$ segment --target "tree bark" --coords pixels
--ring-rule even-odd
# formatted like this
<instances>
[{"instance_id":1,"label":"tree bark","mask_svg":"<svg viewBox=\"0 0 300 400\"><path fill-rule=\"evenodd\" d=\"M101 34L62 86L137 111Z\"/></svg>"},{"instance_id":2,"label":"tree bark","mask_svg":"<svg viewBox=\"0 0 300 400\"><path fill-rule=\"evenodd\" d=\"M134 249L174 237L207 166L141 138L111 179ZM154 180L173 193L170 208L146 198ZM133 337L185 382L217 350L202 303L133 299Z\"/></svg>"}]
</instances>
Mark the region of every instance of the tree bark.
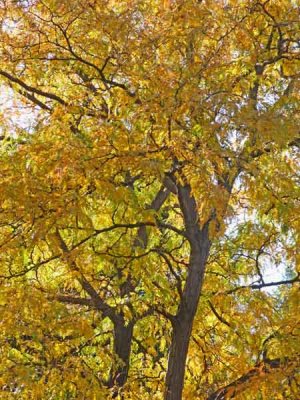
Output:
<instances>
[{"instance_id":1,"label":"tree bark","mask_svg":"<svg viewBox=\"0 0 300 400\"><path fill-rule=\"evenodd\" d=\"M173 332L170 350L166 380L165 400L181 400L184 383L185 367L191 333L201 291L206 264L211 244L209 238L209 221L200 229L196 202L194 198L191 194L191 189L189 185L185 185L178 188L180 206L183 213L185 227L191 250L189 264L186 281L181 300L173 324Z\"/></svg>"},{"instance_id":2,"label":"tree bark","mask_svg":"<svg viewBox=\"0 0 300 400\"><path fill-rule=\"evenodd\" d=\"M165 400L180 400L182 395L185 371L185 366L189 343L189 339L191 334L192 327L192 323L191 318L187 318L184 320L177 320L173 325L173 333L169 356L167 373L166 380L166 387Z\"/></svg>"},{"instance_id":3,"label":"tree bark","mask_svg":"<svg viewBox=\"0 0 300 400\"><path fill-rule=\"evenodd\" d=\"M119 359L117 368L111 371L111 375L109 381L109 387L114 387L112 386L121 387L125 384L128 376L130 355L131 351L131 345L134 325L131 321L126 327L124 323L115 324L114 329L114 351Z\"/></svg>"}]
</instances>

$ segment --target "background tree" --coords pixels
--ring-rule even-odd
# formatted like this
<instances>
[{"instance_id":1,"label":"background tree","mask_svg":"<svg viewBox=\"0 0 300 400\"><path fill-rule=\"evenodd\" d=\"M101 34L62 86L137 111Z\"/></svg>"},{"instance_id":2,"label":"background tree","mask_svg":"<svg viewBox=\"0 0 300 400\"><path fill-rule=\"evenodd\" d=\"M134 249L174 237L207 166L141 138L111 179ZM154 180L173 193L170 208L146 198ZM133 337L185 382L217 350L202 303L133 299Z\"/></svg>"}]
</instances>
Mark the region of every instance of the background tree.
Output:
<instances>
[{"instance_id":1,"label":"background tree","mask_svg":"<svg viewBox=\"0 0 300 400\"><path fill-rule=\"evenodd\" d=\"M299 238L299 190L298 186L300 25L298 4L294 1L117 1L95 0L87 1L1 1L1 53L0 76L6 101L1 117L0 245L1 249L1 363L0 386L2 399L100 399L107 398L176 400L194 398L212 400L229 398L262 399L296 399L299 391L299 274L296 251Z\"/></svg>"}]
</instances>

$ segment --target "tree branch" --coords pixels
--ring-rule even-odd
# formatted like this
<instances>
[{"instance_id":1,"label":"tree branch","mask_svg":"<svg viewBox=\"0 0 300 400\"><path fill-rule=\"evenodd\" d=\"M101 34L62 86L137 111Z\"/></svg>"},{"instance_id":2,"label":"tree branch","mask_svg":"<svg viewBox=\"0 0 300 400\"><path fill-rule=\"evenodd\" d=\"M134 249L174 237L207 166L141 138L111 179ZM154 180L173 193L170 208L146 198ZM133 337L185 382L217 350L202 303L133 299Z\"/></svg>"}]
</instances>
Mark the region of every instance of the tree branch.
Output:
<instances>
[{"instance_id":1,"label":"tree branch","mask_svg":"<svg viewBox=\"0 0 300 400\"><path fill-rule=\"evenodd\" d=\"M8 80L17 84L27 91L31 92L49 99L54 100L63 105L67 105L67 104L62 98L55 94L43 91L43 90L33 87L27 84L20 79L3 70L0 70L0 75L8 79Z\"/></svg>"},{"instance_id":2,"label":"tree branch","mask_svg":"<svg viewBox=\"0 0 300 400\"><path fill-rule=\"evenodd\" d=\"M257 284L255 283L248 285L239 286L230 290L229 290L222 294L231 294L239 290L244 289L255 289L253 290L261 289L266 287L279 286L288 284L292 284L298 282L300 282L300 277L298 273L297 276L294 278L286 280L283 280L275 282L261 283Z\"/></svg>"},{"instance_id":3,"label":"tree branch","mask_svg":"<svg viewBox=\"0 0 300 400\"><path fill-rule=\"evenodd\" d=\"M237 395L241 393L248 388L251 383L255 378L271 373L272 371L280 368L284 365L286 365L289 360L283 360L278 358L272 360L268 359L258 364L253 368L239 378L224 387L219 389L210 395L208 396L207 400L224 400L233 398Z\"/></svg>"},{"instance_id":4,"label":"tree branch","mask_svg":"<svg viewBox=\"0 0 300 400\"><path fill-rule=\"evenodd\" d=\"M82 305L92 307L94 306L93 301L92 303L91 299L76 297L64 295L56 295L53 299L58 301L62 303L73 304L78 305Z\"/></svg>"},{"instance_id":5,"label":"tree branch","mask_svg":"<svg viewBox=\"0 0 300 400\"><path fill-rule=\"evenodd\" d=\"M85 291L89 295L91 299L91 303L93 304L95 308L102 312L105 317L109 317L114 323L120 323L122 317L116 313L114 307L110 306L102 300L95 289L88 281L80 271L76 264L75 260L69 260L70 251L67 246L58 229L56 230L56 236L60 244L61 249L66 257L70 266L73 271L78 271L80 275L77 279L80 284Z\"/></svg>"},{"instance_id":6,"label":"tree branch","mask_svg":"<svg viewBox=\"0 0 300 400\"><path fill-rule=\"evenodd\" d=\"M221 322L230 328L232 328L232 327L229 322L222 317L215 308L213 304L212 304L210 300L208 300L208 303L213 313L220 322Z\"/></svg>"}]
</instances>

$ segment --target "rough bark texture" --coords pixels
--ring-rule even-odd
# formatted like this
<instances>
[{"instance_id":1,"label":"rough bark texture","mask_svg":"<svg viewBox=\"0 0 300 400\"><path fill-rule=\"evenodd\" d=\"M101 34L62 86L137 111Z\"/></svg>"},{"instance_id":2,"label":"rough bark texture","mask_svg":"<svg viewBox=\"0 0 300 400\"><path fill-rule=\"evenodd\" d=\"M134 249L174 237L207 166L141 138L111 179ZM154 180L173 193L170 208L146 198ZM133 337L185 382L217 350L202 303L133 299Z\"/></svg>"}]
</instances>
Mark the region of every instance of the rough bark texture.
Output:
<instances>
[{"instance_id":1,"label":"rough bark texture","mask_svg":"<svg viewBox=\"0 0 300 400\"><path fill-rule=\"evenodd\" d=\"M200 229L196 202L191 193L190 185L184 186L179 186L178 191L180 205L183 215L185 227L191 250L189 264L186 281L178 311L173 323L173 333L169 357L166 381L165 400L181 400L183 387L184 383L185 367L189 344L194 318L196 313L202 286L206 263L208 257L210 246L208 227L210 223L207 223Z\"/></svg>"}]
</instances>

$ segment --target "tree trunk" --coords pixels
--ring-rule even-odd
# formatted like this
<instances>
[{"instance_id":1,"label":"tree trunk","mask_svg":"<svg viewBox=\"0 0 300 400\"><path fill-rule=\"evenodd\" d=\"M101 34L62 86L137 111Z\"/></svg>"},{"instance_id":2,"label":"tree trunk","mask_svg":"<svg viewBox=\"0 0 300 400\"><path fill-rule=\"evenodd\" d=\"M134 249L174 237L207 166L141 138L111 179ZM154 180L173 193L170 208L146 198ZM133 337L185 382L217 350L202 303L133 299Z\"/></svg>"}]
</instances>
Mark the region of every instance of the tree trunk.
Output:
<instances>
[{"instance_id":1,"label":"tree trunk","mask_svg":"<svg viewBox=\"0 0 300 400\"><path fill-rule=\"evenodd\" d=\"M202 286L205 267L208 255L210 244L207 239L206 245L201 253L197 252L197 257L194 257L193 252L192 252L188 275L185 288L176 318L173 324L173 333L169 356L168 366L166 380L166 387L165 400L181 400L184 381L185 367L189 344L194 318L196 313Z\"/></svg>"},{"instance_id":2,"label":"tree trunk","mask_svg":"<svg viewBox=\"0 0 300 400\"><path fill-rule=\"evenodd\" d=\"M166 379L166 383L165 400L180 400L182 393L184 381L186 359L192 327L192 322L190 318L180 321L176 321L173 325L173 333L169 356L168 367Z\"/></svg>"},{"instance_id":3,"label":"tree trunk","mask_svg":"<svg viewBox=\"0 0 300 400\"><path fill-rule=\"evenodd\" d=\"M166 381L165 400L181 400L184 382L185 368L186 361L191 333L201 291L206 264L211 244L209 238L209 221L201 229L199 225L197 208L195 200L192 196L190 186L179 187L179 196L180 206L183 213L186 231L191 247L189 266L185 285L176 317L174 319L172 340L170 349Z\"/></svg>"},{"instance_id":4,"label":"tree trunk","mask_svg":"<svg viewBox=\"0 0 300 400\"><path fill-rule=\"evenodd\" d=\"M129 323L126 327L124 323L120 323L114 325L114 353L119 357L118 363L118 367L111 371L111 375L109 381L109 387L122 387L125 383L127 379L129 368L131 345L133 333L134 323Z\"/></svg>"}]
</instances>

